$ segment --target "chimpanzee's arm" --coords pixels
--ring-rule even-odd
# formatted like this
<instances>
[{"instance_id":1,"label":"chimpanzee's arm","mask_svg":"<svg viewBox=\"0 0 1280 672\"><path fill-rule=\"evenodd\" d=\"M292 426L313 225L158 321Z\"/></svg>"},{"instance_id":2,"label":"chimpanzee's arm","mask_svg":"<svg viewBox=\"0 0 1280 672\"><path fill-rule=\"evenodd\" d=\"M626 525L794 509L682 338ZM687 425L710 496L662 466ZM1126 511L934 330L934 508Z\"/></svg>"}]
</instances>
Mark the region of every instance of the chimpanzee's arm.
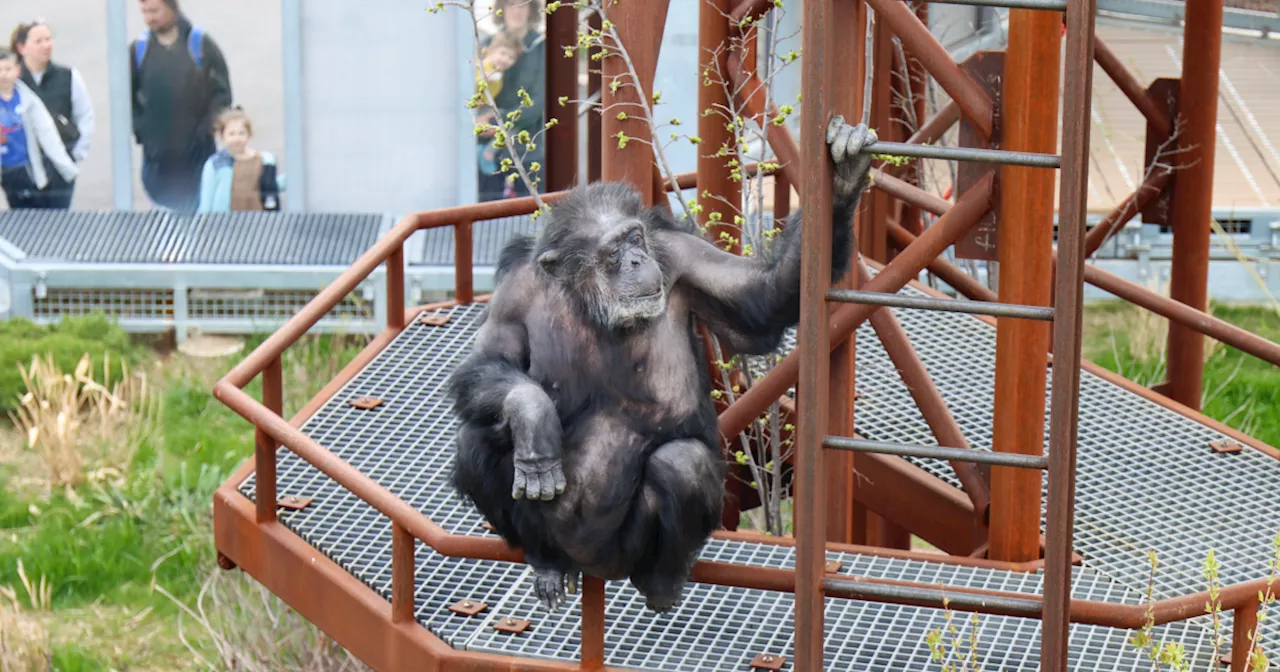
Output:
<instances>
[{"instance_id":1,"label":"chimpanzee's arm","mask_svg":"<svg viewBox=\"0 0 1280 672\"><path fill-rule=\"evenodd\" d=\"M515 468L512 497L549 500L564 490L566 482L561 465L562 430L557 411L552 401L539 384L527 375L529 353L525 314L535 290L529 278L527 259L510 258L522 250L512 248L528 247L525 241L513 241L499 265L497 285L486 310L486 316L476 336L473 351L450 376L449 391L455 411L463 422L485 429L495 439L490 449L512 449Z\"/></svg>"},{"instance_id":2,"label":"chimpanzee's arm","mask_svg":"<svg viewBox=\"0 0 1280 672\"><path fill-rule=\"evenodd\" d=\"M749 257L734 255L689 232L681 231L672 223L658 223L654 236L660 243L668 273L691 290L693 310L718 337L726 341L735 351L745 354L764 354L777 348L786 329L798 322L802 239L801 212L797 209L788 219L781 233L764 249ZM852 219L862 194L868 185L871 156L859 151L877 140L875 133L863 125L852 127L836 116L828 127L827 142L836 166L833 193L831 254L832 258L832 281L838 280L848 270L853 244ZM828 241L803 241L821 246Z\"/></svg>"}]
</instances>

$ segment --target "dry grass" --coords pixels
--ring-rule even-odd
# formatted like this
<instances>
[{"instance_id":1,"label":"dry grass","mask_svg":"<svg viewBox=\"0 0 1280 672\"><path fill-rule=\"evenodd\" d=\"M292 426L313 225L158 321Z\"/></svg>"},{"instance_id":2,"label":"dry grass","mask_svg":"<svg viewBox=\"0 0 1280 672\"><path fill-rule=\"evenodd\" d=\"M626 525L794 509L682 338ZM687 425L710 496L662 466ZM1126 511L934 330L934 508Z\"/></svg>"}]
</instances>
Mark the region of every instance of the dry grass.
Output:
<instances>
[{"instance_id":1,"label":"dry grass","mask_svg":"<svg viewBox=\"0 0 1280 672\"><path fill-rule=\"evenodd\" d=\"M205 669L224 669L248 672L363 672L370 669L260 585L242 573L215 569L210 571L193 605L183 603L157 583L154 588L178 605L181 611L177 626L177 636L195 660ZM188 630L188 622L195 623L195 633Z\"/></svg>"},{"instance_id":2,"label":"dry grass","mask_svg":"<svg viewBox=\"0 0 1280 672\"><path fill-rule=\"evenodd\" d=\"M51 488L75 487L87 480L96 481L113 480L127 473L137 446L155 430L158 421L159 397L151 393L145 374L126 372L121 379L112 381L110 356L104 356L100 381L96 379L92 359L86 353L72 373L62 372L51 357L34 358L29 366L19 366L26 391L16 413L10 414L15 426L25 438L25 447L40 456L44 465L46 483Z\"/></svg>"},{"instance_id":3,"label":"dry grass","mask_svg":"<svg viewBox=\"0 0 1280 672\"><path fill-rule=\"evenodd\" d=\"M25 608L24 604L31 603L34 609L48 609L48 585L42 580L34 585L28 580L19 562L19 572L23 578L26 595L21 595L13 586L0 586L0 671L43 671L51 669L52 646L49 632L42 618Z\"/></svg>"}]
</instances>

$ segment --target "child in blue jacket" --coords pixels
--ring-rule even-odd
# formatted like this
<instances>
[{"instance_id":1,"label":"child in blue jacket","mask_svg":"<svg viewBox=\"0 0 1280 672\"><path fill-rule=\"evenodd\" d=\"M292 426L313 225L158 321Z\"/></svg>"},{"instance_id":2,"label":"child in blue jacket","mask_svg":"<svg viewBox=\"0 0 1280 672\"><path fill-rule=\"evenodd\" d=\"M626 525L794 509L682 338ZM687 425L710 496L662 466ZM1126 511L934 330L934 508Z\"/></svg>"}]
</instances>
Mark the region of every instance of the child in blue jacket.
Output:
<instances>
[{"instance_id":1,"label":"child in blue jacket","mask_svg":"<svg viewBox=\"0 0 1280 672\"><path fill-rule=\"evenodd\" d=\"M285 177L278 172L276 158L269 152L252 149L247 145L252 136L252 126L249 118L238 105L221 113L215 121L213 131L224 147L208 158L203 168L198 213L241 211L278 211L280 207L280 192L285 189Z\"/></svg>"}]
</instances>

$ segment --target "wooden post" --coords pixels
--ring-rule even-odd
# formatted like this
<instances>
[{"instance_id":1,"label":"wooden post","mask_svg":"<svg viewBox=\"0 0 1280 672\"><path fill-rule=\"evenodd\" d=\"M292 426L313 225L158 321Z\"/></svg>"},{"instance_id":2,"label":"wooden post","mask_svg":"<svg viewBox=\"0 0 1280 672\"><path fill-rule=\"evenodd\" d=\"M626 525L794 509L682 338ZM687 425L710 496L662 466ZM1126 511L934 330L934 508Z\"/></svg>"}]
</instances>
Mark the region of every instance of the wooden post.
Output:
<instances>
[{"instance_id":1,"label":"wooden post","mask_svg":"<svg viewBox=\"0 0 1280 672\"><path fill-rule=\"evenodd\" d=\"M1059 13L1014 9L1010 11L1009 43L1004 67L1001 124L1005 148L1032 152L1057 153L1057 117L1062 19ZM1045 306L1051 305L1051 291L1056 171L1006 165L1001 168L1000 213L1007 225L998 227L998 250L1000 274L998 293L1000 302ZM1029 320L999 319L997 330L993 448L998 452L1043 455L1047 364L1050 335L1048 323ZM1038 560L1041 511L1041 472L999 466L991 468L990 558L1016 562Z\"/></svg>"}]
</instances>

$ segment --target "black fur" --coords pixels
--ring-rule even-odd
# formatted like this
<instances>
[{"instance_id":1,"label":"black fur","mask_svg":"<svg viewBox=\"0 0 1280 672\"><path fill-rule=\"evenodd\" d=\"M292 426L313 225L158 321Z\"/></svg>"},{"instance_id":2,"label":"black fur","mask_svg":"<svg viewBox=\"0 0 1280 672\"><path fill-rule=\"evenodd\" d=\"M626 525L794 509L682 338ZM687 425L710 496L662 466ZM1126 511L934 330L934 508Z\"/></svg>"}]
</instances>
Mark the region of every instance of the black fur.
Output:
<instances>
[{"instance_id":1,"label":"black fur","mask_svg":"<svg viewBox=\"0 0 1280 672\"><path fill-rule=\"evenodd\" d=\"M771 246L755 258L739 258L716 249L661 209L645 209L636 191L624 184L592 184L576 189L553 207L539 235L511 239L500 256L495 289L471 354L450 377L449 392L460 421L451 482L512 546L522 548L537 574L535 590L546 607L553 608L564 598L560 580L582 572L608 579L630 578L654 610L663 611L678 603L691 563L720 520L725 470L710 393L711 383L694 328L695 316L739 352L767 352L777 347L784 331L798 320L801 220L797 211ZM610 271L599 261L606 250L602 237L634 220L643 222L643 247L629 267L657 262L664 280L661 314L615 325L601 318L601 303L622 300L610 294ZM849 224L863 188L869 160L854 153L838 166L832 249L833 279L846 273L853 241Z\"/></svg>"}]
</instances>

